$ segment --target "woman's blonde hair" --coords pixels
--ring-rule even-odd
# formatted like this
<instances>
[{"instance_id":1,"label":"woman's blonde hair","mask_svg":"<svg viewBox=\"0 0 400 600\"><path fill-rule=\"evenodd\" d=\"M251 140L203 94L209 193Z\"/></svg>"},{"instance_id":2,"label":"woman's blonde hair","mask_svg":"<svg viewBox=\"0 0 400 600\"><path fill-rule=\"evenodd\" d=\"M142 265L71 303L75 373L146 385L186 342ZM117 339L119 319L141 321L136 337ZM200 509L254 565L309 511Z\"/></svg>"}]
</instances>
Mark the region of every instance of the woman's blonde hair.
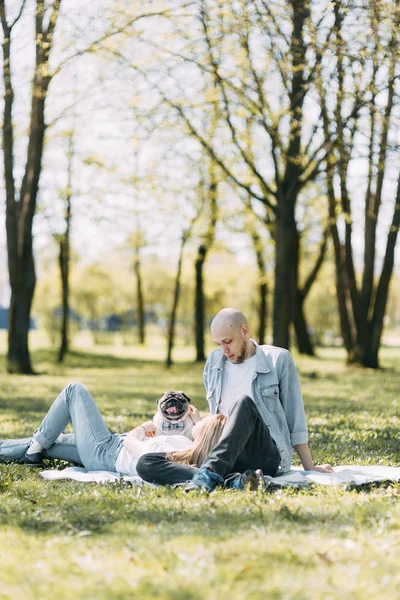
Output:
<instances>
[{"instance_id":1,"label":"woman's blonde hair","mask_svg":"<svg viewBox=\"0 0 400 600\"><path fill-rule=\"evenodd\" d=\"M217 414L213 418L209 418L203 425L201 431L192 448L181 451L176 451L167 453L166 457L168 460L182 464L188 464L200 467L209 453L217 444L220 438L227 418L221 414Z\"/></svg>"}]
</instances>

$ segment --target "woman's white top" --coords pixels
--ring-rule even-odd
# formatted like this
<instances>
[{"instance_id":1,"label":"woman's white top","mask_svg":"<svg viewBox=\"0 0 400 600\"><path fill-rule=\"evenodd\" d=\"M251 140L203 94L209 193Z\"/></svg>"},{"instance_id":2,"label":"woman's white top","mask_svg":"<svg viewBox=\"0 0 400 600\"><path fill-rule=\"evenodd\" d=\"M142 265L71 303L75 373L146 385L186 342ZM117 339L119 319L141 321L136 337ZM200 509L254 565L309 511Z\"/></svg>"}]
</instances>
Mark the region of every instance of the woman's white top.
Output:
<instances>
[{"instance_id":1,"label":"woman's white top","mask_svg":"<svg viewBox=\"0 0 400 600\"><path fill-rule=\"evenodd\" d=\"M192 447L193 442L186 437L181 435L168 436L164 435L160 435L153 438L146 438L140 445L140 456L147 453L163 453L175 451L186 450ZM116 471L124 475L137 475L136 466L139 456L133 456L124 445L117 457L115 468Z\"/></svg>"}]
</instances>

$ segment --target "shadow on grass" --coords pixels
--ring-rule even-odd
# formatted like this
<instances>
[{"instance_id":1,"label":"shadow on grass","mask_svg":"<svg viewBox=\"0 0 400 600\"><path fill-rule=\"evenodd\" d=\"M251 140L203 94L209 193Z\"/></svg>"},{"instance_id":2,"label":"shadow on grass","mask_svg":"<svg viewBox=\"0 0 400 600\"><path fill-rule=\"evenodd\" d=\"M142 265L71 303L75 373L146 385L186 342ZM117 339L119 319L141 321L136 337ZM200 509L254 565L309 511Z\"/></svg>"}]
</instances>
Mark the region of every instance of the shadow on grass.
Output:
<instances>
[{"instance_id":1,"label":"shadow on grass","mask_svg":"<svg viewBox=\"0 0 400 600\"><path fill-rule=\"evenodd\" d=\"M14 414L25 421L27 420L31 420L32 417L37 418L43 418L49 408L49 403L48 399L33 397L26 398L12 397L14 398L0 400L0 412L4 415L5 412Z\"/></svg>"},{"instance_id":2,"label":"shadow on grass","mask_svg":"<svg viewBox=\"0 0 400 600\"><path fill-rule=\"evenodd\" d=\"M147 358L140 359L138 358L117 356L112 354L100 354L73 350L67 353L65 360L61 365L57 361L57 350L47 349L38 349L32 353L32 361L35 371L34 375L45 375L50 373L39 366L50 363L60 373L65 370L76 369L125 369L146 366L159 369L165 373L172 372L166 368L164 360L158 360ZM180 361L174 364L173 368L180 368L195 367L195 361ZM0 355L0 370L5 371L6 367L5 354Z\"/></svg>"},{"instance_id":3,"label":"shadow on grass","mask_svg":"<svg viewBox=\"0 0 400 600\"><path fill-rule=\"evenodd\" d=\"M119 488L118 484L106 484L99 490L98 484L80 484L70 481L72 497L65 498L65 482L53 482L49 487L49 496L54 493L53 505L29 492L18 493L19 502L12 507L0 506L0 526L10 525L32 535L40 535L101 536L114 535L124 530L129 541L133 529L139 528L139 535L147 535L150 528L161 533L164 542L182 536L196 536L221 541L261 526L274 529L285 528L295 525L307 530L316 526L326 527L329 523L336 528L354 522L354 515L334 509L311 511L304 505L292 507L283 498L272 509L267 498L276 492L271 491L261 496L253 492L227 505L223 497L236 492L220 492L215 499L202 495L196 499L186 496L182 499L182 491L166 490L147 490L139 496L138 488ZM378 487L392 487L399 488L399 484L392 482L383 482L378 486L370 486L369 492ZM375 521L375 513L365 513L363 519L370 524ZM293 490L299 494L305 495L305 491ZM80 494L84 486L84 498ZM63 485L61 491L57 484ZM95 491L96 497L90 492Z\"/></svg>"},{"instance_id":4,"label":"shadow on grass","mask_svg":"<svg viewBox=\"0 0 400 600\"><path fill-rule=\"evenodd\" d=\"M112 354L100 354L75 350L71 350L66 356L62 364L57 363L57 351L52 349L44 348L33 353L33 364L48 363L52 363L60 369L125 369L135 367L144 366L155 367L164 371L169 372L163 359L141 358L125 357ZM174 368L193 366L195 365L194 361L180 361L174 364Z\"/></svg>"},{"instance_id":5,"label":"shadow on grass","mask_svg":"<svg viewBox=\"0 0 400 600\"><path fill-rule=\"evenodd\" d=\"M65 487L65 482L52 482L48 484L49 496L54 495L52 506L35 493L25 490L16 491L18 502L13 506L0 505L0 526L10 525L33 535L63 534L80 536L81 532L94 535L108 535L116 532L121 526L128 531L128 527L158 528L165 537L172 539L178 536L194 536L198 535L215 540L229 539L234 534L250 530L252 526L271 526L276 527L278 523L297 523L303 526L314 525L316 520L325 521L325 515L318 516L302 509L292 510L284 503L272 514L265 499L276 492L271 491L261 497L254 493L246 493L246 509L241 498L236 506L233 502L228 509L222 497L236 493L226 491L218 493L221 501L202 495L196 498L185 496L181 490L162 489L139 492L140 488L106 484L99 489L98 484L80 484L76 482L68 482L72 496L65 498ZM84 486L84 498L79 494ZM91 492L96 492L96 498Z\"/></svg>"},{"instance_id":6,"label":"shadow on grass","mask_svg":"<svg viewBox=\"0 0 400 600\"><path fill-rule=\"evenodd\" d=\"M164 367L162 361L156 361L148 359L139 359L127 357L121 357L110 354L101 354L71 350L66 356L65 361L61 364L57 364L57 351L49 349L43 349L33 352L33 364L48 363L53 363L61 369L117 369L123 369L146 364L150 366L155 366Z\"/></svg>"}]
</instances>

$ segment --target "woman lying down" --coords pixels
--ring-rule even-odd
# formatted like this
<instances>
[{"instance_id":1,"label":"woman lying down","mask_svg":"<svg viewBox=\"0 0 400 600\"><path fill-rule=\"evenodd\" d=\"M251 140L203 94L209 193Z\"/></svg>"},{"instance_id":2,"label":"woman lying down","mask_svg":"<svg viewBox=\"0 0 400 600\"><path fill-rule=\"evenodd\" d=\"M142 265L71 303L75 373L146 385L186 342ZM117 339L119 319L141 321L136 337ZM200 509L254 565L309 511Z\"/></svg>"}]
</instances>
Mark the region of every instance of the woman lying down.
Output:
<instances>
[{"instance_id":1,"label":"woman lying down","mask_svg":"<svg viewBox=\"0 0 400 600\"><path fill-rule=\"evenodd\" d=\"M251 399L246 396L237 400L228 417L221 414L201 418L198 411L190 403L190 399L182 392L166 392L158 401L158 409L153 419L137 427L127 434L110 433L92 396L82 384L72 383L65 387L53 403L42 422L31 438L8 440L0 440L0 461L11 461L30 466L42 467L43 458L55 458L82 465L89 471L107 470L127 475L138 475L146 481L163 485L186 484L185 492L198 489L193 479L209 468L203 464L212 456L220 458L227 454L237 456L237 460L227 460L225 478L213 472L218 484L230 489L256 488L263 483L261 471L247 468L248 460L242 460L241 451L246 454L246 439L257 433L257 426L261 421ZM267 475L275 475L279 466L279 456L263 457L253 456L256 469L262 468ZM227 443L231 432L235 432L236 443L229 453ZM62 434L69 422L72 422L74 434ZM250 410L253 419L246 419ZM243 431L245 423L249 426ZM275 455L278 451L274 445Z\"/></svg>"},{"instance_id":2,"label":"woman lying down","mask_svg":"<svg viewBox=\"0 0 400 600\"><path fill-rule=\"evenodd\" d=\"M158 409L152 421L147 421L126 434L111 433L105 423L91 394L82 384L72 383L65 387L53 403L40 425L31 438L0 440L0 461L10 461L29 466L42 467L44 458L55 458L82 465L88 470L105 470L116 471L124 475L137 475L136 465L140 457L149 453L164 457L166 462L174 462L185 466L185 478L190 479L220 438L226 419L222 414L201 418L197 409L190 404L190 399L182 392L177 391L167 392L158 400ZM71 421L74 433L69 435L62 432Z\"/></svg>"}]
</instances>

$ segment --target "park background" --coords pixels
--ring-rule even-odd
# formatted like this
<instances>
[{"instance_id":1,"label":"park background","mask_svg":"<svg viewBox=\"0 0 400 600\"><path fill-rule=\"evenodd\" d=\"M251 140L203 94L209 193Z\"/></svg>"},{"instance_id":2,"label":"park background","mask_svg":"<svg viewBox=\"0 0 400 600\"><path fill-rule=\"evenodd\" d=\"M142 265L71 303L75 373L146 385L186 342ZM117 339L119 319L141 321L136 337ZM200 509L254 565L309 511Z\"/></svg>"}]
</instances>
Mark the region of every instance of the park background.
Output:
<instances>
[{"instance_id":1,"label":"park background","mask_svg":"<svg viewBox=\"0 0 400 600\"><path fill-rule=\"evenodd\" d=\"M124 432L152 415L156 398L169 388L184 389L205 415L207 410L202 383L203 361L214 346L208 332L211 319L225 305L245 311L255 340L290 348L298 366L308 418L311 448L317 463L399 465L398 407L400 340L400 281L398 231L400 220L399 137L399 7L395 1L222 1L79 2L75 0L0 0L3 49L0 202L0 438L30 436L57 393L70 381L79 380L90 388L111 430ZM21 465L0 465L0 598L36 598L57 588L59 598L221 598L400 598L398 484L362 488L232 494L220 491L210 497L188 498L178 491L45 482Z\"/></svg>"}]
</instances>

